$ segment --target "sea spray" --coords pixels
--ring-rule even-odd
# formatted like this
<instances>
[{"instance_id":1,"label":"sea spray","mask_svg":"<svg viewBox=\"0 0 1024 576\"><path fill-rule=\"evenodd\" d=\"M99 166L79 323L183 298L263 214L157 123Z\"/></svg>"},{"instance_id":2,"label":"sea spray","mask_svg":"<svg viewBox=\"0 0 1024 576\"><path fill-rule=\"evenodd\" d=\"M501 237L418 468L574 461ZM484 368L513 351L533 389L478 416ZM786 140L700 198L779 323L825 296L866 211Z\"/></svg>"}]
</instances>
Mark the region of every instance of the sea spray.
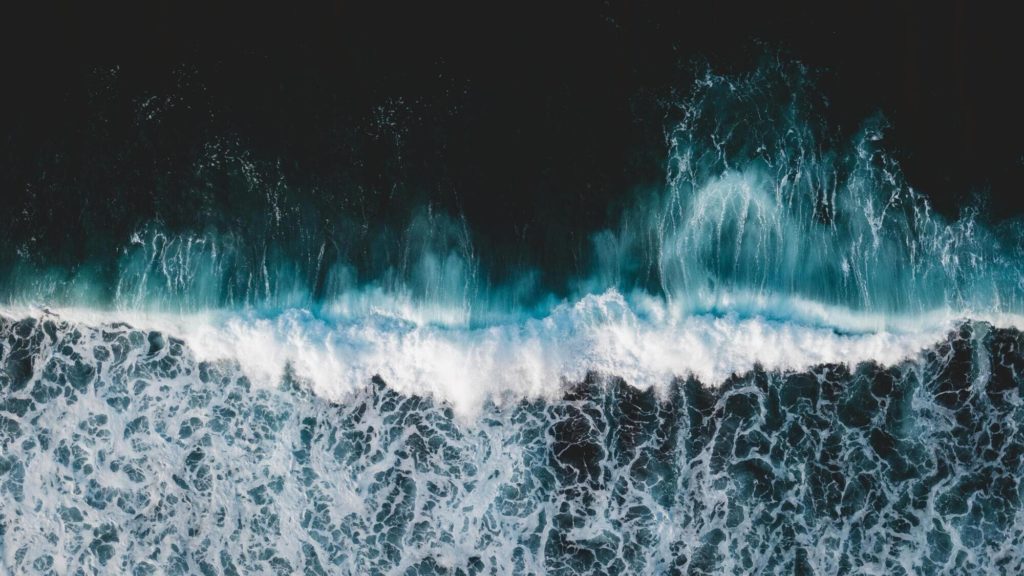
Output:
<instances>
[{"instance_id":1,"label":"sea spray","mask_svg":"<svg viewBox=\"0 0 1024 576\"><path fill-rule=\"evenodd\" d=\"M870 361L854 366L823 364L802 372L754 369L709 388L691 377L646 392L616 378L588 377L542 399L482 403L470 419L437 396L397 391L379 378L363 380L333 402L309 390L307 382L287 370L269 386L253 384L234 360L200 361L184 340L122 325L91 326L49 315L15 321L0 316L0 443L0 515L2 564L12 572L163 572L168 574L278 572L554 573L840 572L866 566L897 573L959 572L1014 573L1024 569L1024 522L1016 480L1023 474L1024 433L1020 375L1024 369L1021 333L968 321L912 359L884 368Z\"/></svg>"}]
</instances>

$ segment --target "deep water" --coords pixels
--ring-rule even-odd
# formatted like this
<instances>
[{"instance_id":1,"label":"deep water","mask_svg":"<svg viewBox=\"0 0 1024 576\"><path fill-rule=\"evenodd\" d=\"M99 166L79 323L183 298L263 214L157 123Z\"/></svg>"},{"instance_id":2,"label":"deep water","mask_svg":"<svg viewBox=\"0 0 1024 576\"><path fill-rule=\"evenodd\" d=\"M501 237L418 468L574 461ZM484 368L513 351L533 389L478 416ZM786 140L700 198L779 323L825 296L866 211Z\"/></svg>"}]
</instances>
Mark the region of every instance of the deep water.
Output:
<instances>
[{"instance_id":1,"label":"deep water","mask_svg":"<svg viewBox=\"0 0 1024 576\"><path fill-rule=\"evenodd\" d=\"M750 371L711 388L693 379L676 381L661 394L595 375L568 387L560 398L487 405L473 418L458 418L444 401L396 392L378 378L337 404L313 395L299 378L286 374L278 387L254 387L232 362L197 362L184 341L123 325L87 326L50 318L0 321L0 517L3 566L16 573L235 574L258 573L549 574L920 573L1016 573L1024 569L1024 516L1020 479L1024 473L1023 339L1019 331L968 321L918 357L887 368L868 362L853 367L822 365L800 372Z\"/></svg>"}]
</instances>

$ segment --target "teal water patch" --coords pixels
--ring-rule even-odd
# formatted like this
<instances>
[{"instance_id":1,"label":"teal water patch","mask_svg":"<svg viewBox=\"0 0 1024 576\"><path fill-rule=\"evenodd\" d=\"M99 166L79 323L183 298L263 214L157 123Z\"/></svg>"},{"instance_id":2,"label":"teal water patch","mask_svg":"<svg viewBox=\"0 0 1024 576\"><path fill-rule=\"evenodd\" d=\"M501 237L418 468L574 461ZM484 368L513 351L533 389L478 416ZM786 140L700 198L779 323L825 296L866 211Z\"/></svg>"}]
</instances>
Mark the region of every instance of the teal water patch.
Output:
<instances>
[{"instance_id":1,"label":"teal water patch","mask_svg":"<svg viewBox=\"0 0 1024 576\"><path fill-rule=\"evenodd\" d=\"M749 73L727 76L706 73L668 108L664 147L667 158L664 186L638 195L611 230L578 229L573 237L590 238L590 247L551 270L536 264L545 259L523 247L492 245L486 228L451 209L430 203L430 195L338 189L313 189L288 183L278 163L261 162L230 138L215 139L195 154L193 189L179 191L195 206L189 210L157 192L159 211L125 238L109 238L98 229L95 242L46 258L29 222L18 224L28 237L2 235L0 287L7 302L173 312L234 309L276 310L302 308L355 318L381 312L437 325L480 326L548 316L557 305L610 290L667 300L673 307L699 313L784 316L787 301L800 301L880 318L944 314L967 317L1023 312L1022 229L1016 221L989 227L981 210L967 207L952 221L933 212L925 194L913 189L885 147L886 121L870 118L850 137L825 122L827 101L814 85L813 74L799 65L774 60Z\"/></svg>"},{"instance_id":2,"label":"teal water patch","mask_svg":"<svg viewBox=\"0 0 1024 576\"><path fill-rule=\"evenodd\" d=\"M709 74L697 83L692 94L678 104L679 122L666 131L669 154L666 189L626 215L621 229L595 238L603 281L627 282L643 275L667 298L696 311L713 311L734 306L756 312L760 301L788 297L867 313L915 315L943 309L975 313L1020 311L1022 303L1022 237L1018 223L1006 223L997 230L986 228L973 207L965 207L960 217L952 222L933 212L925 195L913 189L883 145L887 125L882 118L869 119L852 138L844 139L822 121L826 98L816 91L808 73L799 67L775 62L741 77Z\"/></svg>"}]
</instances>

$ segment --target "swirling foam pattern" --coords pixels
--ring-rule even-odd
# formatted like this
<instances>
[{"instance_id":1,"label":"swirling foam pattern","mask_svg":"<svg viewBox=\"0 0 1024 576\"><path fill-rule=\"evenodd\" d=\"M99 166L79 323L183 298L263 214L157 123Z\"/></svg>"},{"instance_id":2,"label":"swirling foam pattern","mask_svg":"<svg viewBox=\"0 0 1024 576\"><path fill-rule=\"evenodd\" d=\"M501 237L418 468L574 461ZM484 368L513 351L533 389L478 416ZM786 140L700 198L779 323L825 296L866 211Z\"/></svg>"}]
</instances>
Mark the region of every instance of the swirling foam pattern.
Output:
<instances>
[{"instance_id":1,"label":"swirling foam pattern","mask_svg":"<svg viewBox=\"0 0 1024 576\"><path fill-rule=\"evenodd\" d=\"M692 379L645 391L597 375L563 389L561 397L485 405L472 417L458 417L443 399L401 394L377 378L336 404L309 392L302 380L288 373L274 386L253 386L234 362L200 362L181 339L120 324L87 325L45 315L15 320L0 317L0 564L12 573L77 574L336 574L463 574L1018 573L1024 570L1024 510L1021 506L1024 444L1024 339L1018 331L968 321L922 354L892 367L823 365L801 372L753 370L711 389Z\"/></svg>"}]
</instances>

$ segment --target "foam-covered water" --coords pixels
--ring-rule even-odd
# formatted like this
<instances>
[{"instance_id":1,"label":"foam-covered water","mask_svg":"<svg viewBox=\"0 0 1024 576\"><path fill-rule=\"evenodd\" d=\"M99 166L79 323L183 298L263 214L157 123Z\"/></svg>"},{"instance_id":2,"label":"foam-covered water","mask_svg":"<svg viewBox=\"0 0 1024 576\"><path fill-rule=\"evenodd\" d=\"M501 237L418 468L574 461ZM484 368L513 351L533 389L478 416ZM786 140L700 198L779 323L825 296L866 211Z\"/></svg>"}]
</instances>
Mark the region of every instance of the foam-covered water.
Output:
<instances>
[{"instance_id":1,"label":"foam-covered water","mask_svg":"<svg viewBox=\"0 0 1024 576\"><path fill-rule=\"evenodd\" d=\"M286 573L553 574L813 572L832 573L1014 573L1024 569L1024 522L1020 486L1024 451L1021 334L982 323L963 323L916 357L886 369L871 361L852 367L823 364L801 372L753 370L711 388L694 379L675 379L659 394L595 375L538 399L483 404L471 418L458 417L447 402L393 389L378 378L330 401L308 391L304 382L287 374L273 386L255 386L232 361L199 362L186 343L166 334L117 325L93 326L46 317L0 320L0 377L4 392L0 413L3 564L15 573Z\"/></svg>"}]
</instances>

